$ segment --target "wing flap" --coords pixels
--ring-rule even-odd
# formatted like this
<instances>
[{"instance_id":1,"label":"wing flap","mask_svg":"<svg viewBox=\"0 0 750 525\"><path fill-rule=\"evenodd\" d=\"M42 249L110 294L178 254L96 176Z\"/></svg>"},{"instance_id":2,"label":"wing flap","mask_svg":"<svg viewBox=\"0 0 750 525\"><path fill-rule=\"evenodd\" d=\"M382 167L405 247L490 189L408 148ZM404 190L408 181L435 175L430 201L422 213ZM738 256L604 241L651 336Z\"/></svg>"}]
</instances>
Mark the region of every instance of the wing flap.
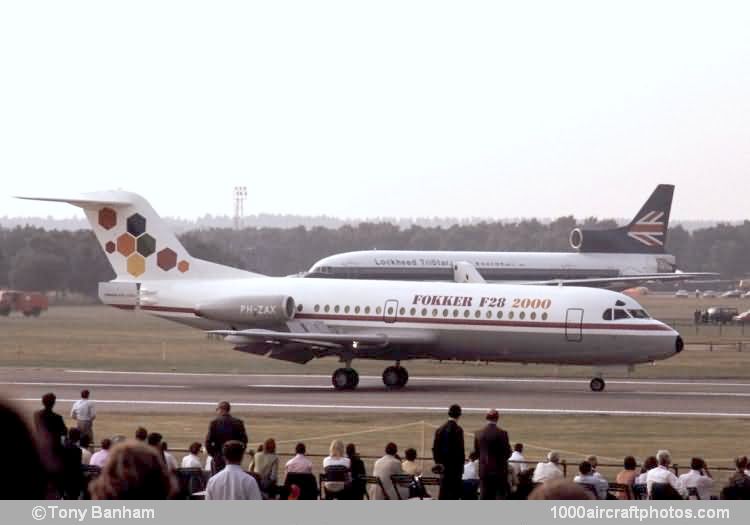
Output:
<instances>
[{"instance_id":1,"label":"wing flap","mask_svg":"<svg viewBox=\"0 0 750 525\"><path fill-rule=\"evenodd\" d=\"M250 329L246 330L214 330L207 333L223 336L227 342L234 344L263 343L295 343L328 348L341 348L360 345L385 347L391 345L406 344L413 345L428 344L434 342L435 338L432 334L425 332L387 334L381 333L321 333L299 332L283 332L259 329Z\"/></svg>"}]
</instances>

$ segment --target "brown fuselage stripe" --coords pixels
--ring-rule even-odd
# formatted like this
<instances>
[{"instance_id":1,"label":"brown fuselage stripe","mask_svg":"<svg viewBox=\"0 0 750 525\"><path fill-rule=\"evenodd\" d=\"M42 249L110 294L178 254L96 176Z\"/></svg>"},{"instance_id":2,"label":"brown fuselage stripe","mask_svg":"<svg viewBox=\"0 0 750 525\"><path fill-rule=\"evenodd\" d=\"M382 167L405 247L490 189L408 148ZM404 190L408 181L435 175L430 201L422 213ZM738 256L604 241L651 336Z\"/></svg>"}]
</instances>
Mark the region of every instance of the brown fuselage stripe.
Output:
<instances>
[{"instance_id":1,"label":"brown fuselage stripe","mask_svg":"<svg viewBox=\"0 0 750 525\"><path fill-rule=\"evenodd\" d=\"M490 319L477 319L402 317L398 317L395 322L403 323L457 325L537 328L558 329L572 329L595 330L653 331L671 331L671 327L661 324L636 325L626 324L583 323L579 325L575 323L568 324L561 322L529 321L506 321ZM368 316L329 314L307 314L299 313L294 318L301 319L336 321L353 321L384 322L384 316ZM141 310L160 312L183 313L198 315L194 309L178 307L150 306L141 306ZM129 310L135 310L135 305L111 305L119 308Z\"/></svg>"}]
</instances>

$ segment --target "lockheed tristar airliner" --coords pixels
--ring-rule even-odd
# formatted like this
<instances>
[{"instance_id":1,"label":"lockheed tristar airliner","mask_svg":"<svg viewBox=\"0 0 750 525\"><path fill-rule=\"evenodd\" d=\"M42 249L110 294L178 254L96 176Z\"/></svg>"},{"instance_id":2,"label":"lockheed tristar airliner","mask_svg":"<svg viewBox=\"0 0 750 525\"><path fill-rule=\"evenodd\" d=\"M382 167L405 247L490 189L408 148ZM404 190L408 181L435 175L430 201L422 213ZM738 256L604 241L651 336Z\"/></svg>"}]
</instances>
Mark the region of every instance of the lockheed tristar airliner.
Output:
<instances>
[{"instance_id":1,"label":"lockheed tristar airliner","mask_svg":"<svg viewBox=\"0 0 750 525\"><path fill-rule=\"evenodd\" d=\"M682 281L686 279L717 277L714 273L678 271L673 255L665 253L665 247L674 186L662 184L657 187L638 213L627 226L606 230L572 229L569 239L571 246L577 252L488 252L466 251L373 250L342 253L329 256L313 264L305 276L316 278L376 279L393 280L452 280L456 279L455 264L459 262L472 265L482 280L497 282L512 282L530 284L593 286L621 290L649 282Z\"/></svg>"},{"instance_id":2,"label":"lockheed tristar airliner","mask_svg":"<svg viewBox=\"0 0 750 525\"><path fill-rule=\"evenodd\" d=\"M681 351L684 345L677 331L650 317L633 298L611 291L593 288L473 283L420 282L270 277L192 258L143 197L123 191L105 191L68 198L38 198L34 200L67 202L83 209L117 277L99 285L99 296L106 305L145 312L224 336L239 351L303 364L317 357L336 356L344 364L331 375L335 389L354 389L360 380L351 363L358 359L378 359L394 362L383 371L383 383L389 388L403 388L409 377L401 362L417 358L584 365L594 366L591 390L604 390L603 369L612 366L626 366L668 358Z\"/></svg>"}]
</instances>

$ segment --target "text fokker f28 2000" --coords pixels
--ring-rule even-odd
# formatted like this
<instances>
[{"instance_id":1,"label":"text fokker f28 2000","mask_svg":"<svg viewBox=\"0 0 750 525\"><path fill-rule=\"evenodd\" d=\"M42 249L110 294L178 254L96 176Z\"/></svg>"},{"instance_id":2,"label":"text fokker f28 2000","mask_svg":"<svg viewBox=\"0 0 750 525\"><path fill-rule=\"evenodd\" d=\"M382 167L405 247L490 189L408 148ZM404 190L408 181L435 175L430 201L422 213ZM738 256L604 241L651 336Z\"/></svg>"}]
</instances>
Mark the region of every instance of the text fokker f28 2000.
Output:
<instances>
[{"instance_id":1,"label":"text fokker f28 2000","mask_svg":"<svg viewBox=\"0 0 750 525\"><path fill-rule=\"evenodd\" d=\"M26 198L70 203L83 209L117 277L112 281L100 284L99 294L103 303L126 309L135 309L221 335L239 351L302 364L318 357L337 356L344 365L331 374L335 389L354 389L360 380L351 363L358 359L378 359L394 362L383 371L383 383L391 389L405 386L409 375L401 363L409 359L468 360L593 366L592 390L603 390L602 370L612 366L628 366L667 358L683 350L683 342L676 330L650 317L634 299L616 292L594 288L472 283L384 281L271 277L193 258L143 197L123 191L104 191L71 198Z\"/></svg>"}]
</instances>

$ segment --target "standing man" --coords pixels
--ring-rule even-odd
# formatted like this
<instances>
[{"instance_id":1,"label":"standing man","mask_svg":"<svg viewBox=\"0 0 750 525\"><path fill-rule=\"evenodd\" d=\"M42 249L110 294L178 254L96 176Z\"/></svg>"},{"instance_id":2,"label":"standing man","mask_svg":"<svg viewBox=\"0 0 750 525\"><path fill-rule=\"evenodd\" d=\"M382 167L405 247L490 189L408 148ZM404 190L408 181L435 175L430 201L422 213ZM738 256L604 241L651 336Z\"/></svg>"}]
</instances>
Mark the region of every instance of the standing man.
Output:
<instances>
[{"instance_id":1,"label":"standing man","mask_svg":"<svg viewBox=\"0 0 750 525\"><path fill-rule=\"evenodd\" d=\"M462 478L465 459L464 437L463 430L457 423L461 415L461 407L455 403L448 409L449 420L436 430L433 446L433 457L435 464L442 466L442 474L439 495L439 499L454 500L460 499L463 485Z\"/></svg>"},{"instance_id":2,"label":"standing man","mask_svg":"<svg viewBox=\"0 0 750 525\"><path fill-rule=\"evenodd\" d=\"M56 402L56 397L54 393L48 393L42 396L43 409L34 413L34 422L37 432L49 447L53 455L59 459L63 446L63 442L67 434L67 429L62 416L54 412L53 409Z\"/></svg>"},{"instance_id":3,"label":"standing man","mask_svg":"<svg viewBox=\"0 0 750 525\"><path fill-rule=\"evenodd\" d=\"M508 480L508 461L511 455L511 449L507 432L498 427L499 414L497 410L493 409L486 414L487 426L475 433L474 448L479 457L480 499L485 500L506 499L509 493Z\"/></svg>"},{"instance_id":4,"label":"standing man","mask_svg":"<svg viewBox=\"0 0 750 525\"><path fill-rule=\"evenodd\" d=\"M93 428L93 424L96 414L94 403L89 399L90 395L90 391L87 388L81 391L81 399L75 402L71 411L71 417L77 421L77 426L80 431L82 436L88 436L92 443L94 439Z\"/></svg>"},{"instance_id":5,"label":"standing man","mask_svg":"<svg viewBox=\"0 0 750 525\"><path fill-rule=\"evenodd\" d=\"M234 440L239 442L246 446L248 441L248 438L243 421L230 415L231 406L228 401L223 401L218 404L216 411L218 415L210 424L208 433L206 437L205 444L206 451L212 457L212 473L216 473L223 469L225 465L225 460L223 456L223 447L226 442Z\"/></svg>"}]
</instances>

